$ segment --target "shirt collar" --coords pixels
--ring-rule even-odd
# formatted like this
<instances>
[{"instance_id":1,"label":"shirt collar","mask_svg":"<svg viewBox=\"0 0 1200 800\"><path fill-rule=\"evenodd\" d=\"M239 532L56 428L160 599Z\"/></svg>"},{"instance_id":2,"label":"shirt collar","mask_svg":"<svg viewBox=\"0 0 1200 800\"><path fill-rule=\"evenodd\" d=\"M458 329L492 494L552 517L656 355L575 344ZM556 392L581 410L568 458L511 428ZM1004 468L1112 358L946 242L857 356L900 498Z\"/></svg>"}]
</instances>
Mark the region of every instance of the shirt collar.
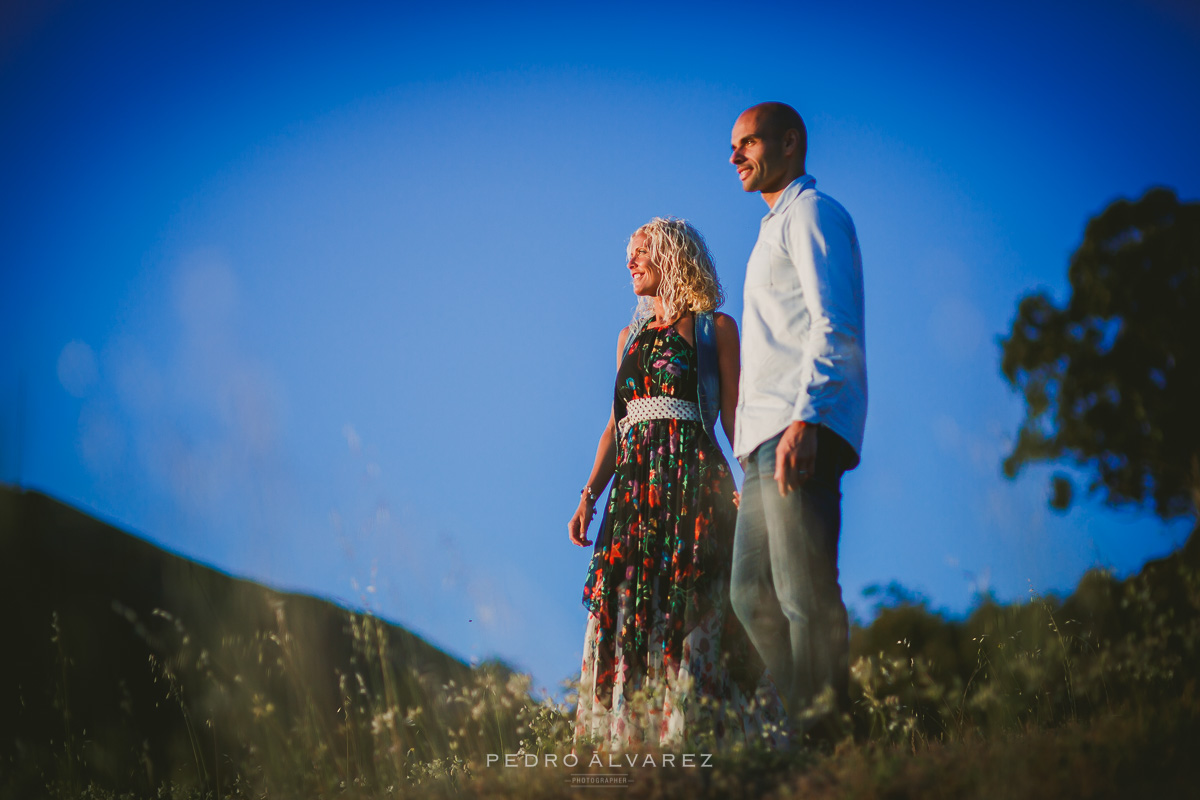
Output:
<instances>
[{"instance_id":1,"label":"shirt collar","mask_svg":"<svg viewBox=\"0 0 1200 800\"><path fill-rule=\"evenodd\" d=\"M816 179L807 173L798 177L787 186L763 219L765 221L773 216L783 212L790 203L802 192L806 189L815 187Z\"/></svg>"}]
</instances>

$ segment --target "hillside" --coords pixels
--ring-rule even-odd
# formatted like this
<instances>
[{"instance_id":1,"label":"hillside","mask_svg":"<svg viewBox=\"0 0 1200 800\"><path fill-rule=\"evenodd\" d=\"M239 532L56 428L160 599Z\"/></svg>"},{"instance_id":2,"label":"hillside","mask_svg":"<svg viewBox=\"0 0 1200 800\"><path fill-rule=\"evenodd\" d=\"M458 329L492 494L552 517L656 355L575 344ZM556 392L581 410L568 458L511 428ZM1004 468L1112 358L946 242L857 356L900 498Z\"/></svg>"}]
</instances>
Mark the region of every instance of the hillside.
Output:
<instances>
[{"instance_id":1,"label":"hillside","mask_svg":"<svg viewBox=\"0 0 1200 800\"><path fill-rule=\"evenodd\" d=\"M168 552L39 493L0 487L0 605L10 614L4 658L0 660L0 768L5 796L23 796L37 776L147 791L165 781L189 781L219 774L223 762L240 763L248 746L241 723L249 709L254 718L271 716L283 730L301 729L333 738L346 693L362 680L389 683L397 704L416 704L416 673L433 685L470 676L470 667L402 628L354 615L322 599L280 592L230 576Z\"/></svg>"},{"instance_id":2,"label":"hillside","mask_svg":"<svg viewBox=\"0 0 1200 800\"><path fill-rule=\"evenodd\" d=\"M529 697L529 679L492 662L472 669L404 630L311 597L283 594L182 559L39 494L0 490L0 596L14 620L0 667L0 796L127 800L138 797L216 798L579 797L576 772L600 777L614 771L573 738L571 706ZM684 750L716 754L712 769L634 768L623 798L803 797L809 800L843 798L1105 798L1194 796L1200 772L1200 546L1196 533L1180 551L1126 578L1093 570L1067 598L1031 596L1026 602L1002 604L986 597L963 619L946 618L900 586L887 587L873 622L851 632L853 712L833 719L821 737L780 750L753 743L724 747L699 728ZM519 753L539 768L510 769L498 759ZM580 754L578 769L562 763L568 753Z\"/></svg>"}]
</instances>

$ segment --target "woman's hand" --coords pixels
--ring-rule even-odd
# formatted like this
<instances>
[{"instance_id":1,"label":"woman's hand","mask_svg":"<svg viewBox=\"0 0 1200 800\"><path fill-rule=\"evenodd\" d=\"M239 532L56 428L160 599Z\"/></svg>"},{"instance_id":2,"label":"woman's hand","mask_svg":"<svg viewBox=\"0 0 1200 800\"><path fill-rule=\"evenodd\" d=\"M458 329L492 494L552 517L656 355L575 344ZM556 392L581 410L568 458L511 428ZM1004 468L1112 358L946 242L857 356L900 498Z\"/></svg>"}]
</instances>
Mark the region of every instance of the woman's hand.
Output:
<instances>
[{"instance_id":1,"label":"woman's hand","mask_svg":"<svg viewBox=\"0 0 1200 800\"><path fill-rule=\"evenodd\" d=\"M587 529L595 513L593 501L585 493L581 495L579 504L568 525L569 537L571 542L581 547L589 546L594 543L587 538Z\"/></svg>"}]
</instances>

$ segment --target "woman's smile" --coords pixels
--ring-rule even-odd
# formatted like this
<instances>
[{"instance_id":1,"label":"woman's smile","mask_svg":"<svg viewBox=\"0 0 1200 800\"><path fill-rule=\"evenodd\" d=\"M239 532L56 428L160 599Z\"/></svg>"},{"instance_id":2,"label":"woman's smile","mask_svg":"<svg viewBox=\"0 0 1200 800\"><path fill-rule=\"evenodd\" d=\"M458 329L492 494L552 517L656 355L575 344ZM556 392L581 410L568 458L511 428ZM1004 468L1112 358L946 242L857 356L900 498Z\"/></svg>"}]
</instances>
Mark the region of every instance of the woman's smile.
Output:
<instances>
[{"instance_id":1,"label":"woman's smile","mask_svg":"<svg viewBox=\"0 0 1200 800\"><path fill-rule=\"evenodd\" d=\"M628 256L627 267L630 271L635 294L641 296L653 296L657 295L661 277L659 271L652 264L649 245L645 236L640 234L634 236L630 242Z\"/></svg>"}]
</instances>

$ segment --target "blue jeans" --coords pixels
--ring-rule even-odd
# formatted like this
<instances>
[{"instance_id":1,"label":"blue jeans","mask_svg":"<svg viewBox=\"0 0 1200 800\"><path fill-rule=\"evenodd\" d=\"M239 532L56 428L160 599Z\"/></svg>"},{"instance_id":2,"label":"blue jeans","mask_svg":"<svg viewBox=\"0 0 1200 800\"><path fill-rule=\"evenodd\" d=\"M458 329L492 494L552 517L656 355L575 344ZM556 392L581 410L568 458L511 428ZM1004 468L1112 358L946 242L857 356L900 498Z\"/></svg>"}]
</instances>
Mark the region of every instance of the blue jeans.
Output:
<instances>
[{"instance_id":1,"label":"blue jeans","mask_svg":"<svg viewBox=\"0 0 1200 800\"><path fill-rule=\"evenodd\" d=\"M731 604L773 677L790 714L797 718L828 687L832 687L837 710L848 710L848 619L838 580L838 544L840 532L840 480L846 464L841 455L845 444L825 428L818 428L817 467L802 487L781 498L774 476L776 448L782 433L761 445L743 461L745 476L735 533L731 582Z\"/></svg>"}]
</instances>

